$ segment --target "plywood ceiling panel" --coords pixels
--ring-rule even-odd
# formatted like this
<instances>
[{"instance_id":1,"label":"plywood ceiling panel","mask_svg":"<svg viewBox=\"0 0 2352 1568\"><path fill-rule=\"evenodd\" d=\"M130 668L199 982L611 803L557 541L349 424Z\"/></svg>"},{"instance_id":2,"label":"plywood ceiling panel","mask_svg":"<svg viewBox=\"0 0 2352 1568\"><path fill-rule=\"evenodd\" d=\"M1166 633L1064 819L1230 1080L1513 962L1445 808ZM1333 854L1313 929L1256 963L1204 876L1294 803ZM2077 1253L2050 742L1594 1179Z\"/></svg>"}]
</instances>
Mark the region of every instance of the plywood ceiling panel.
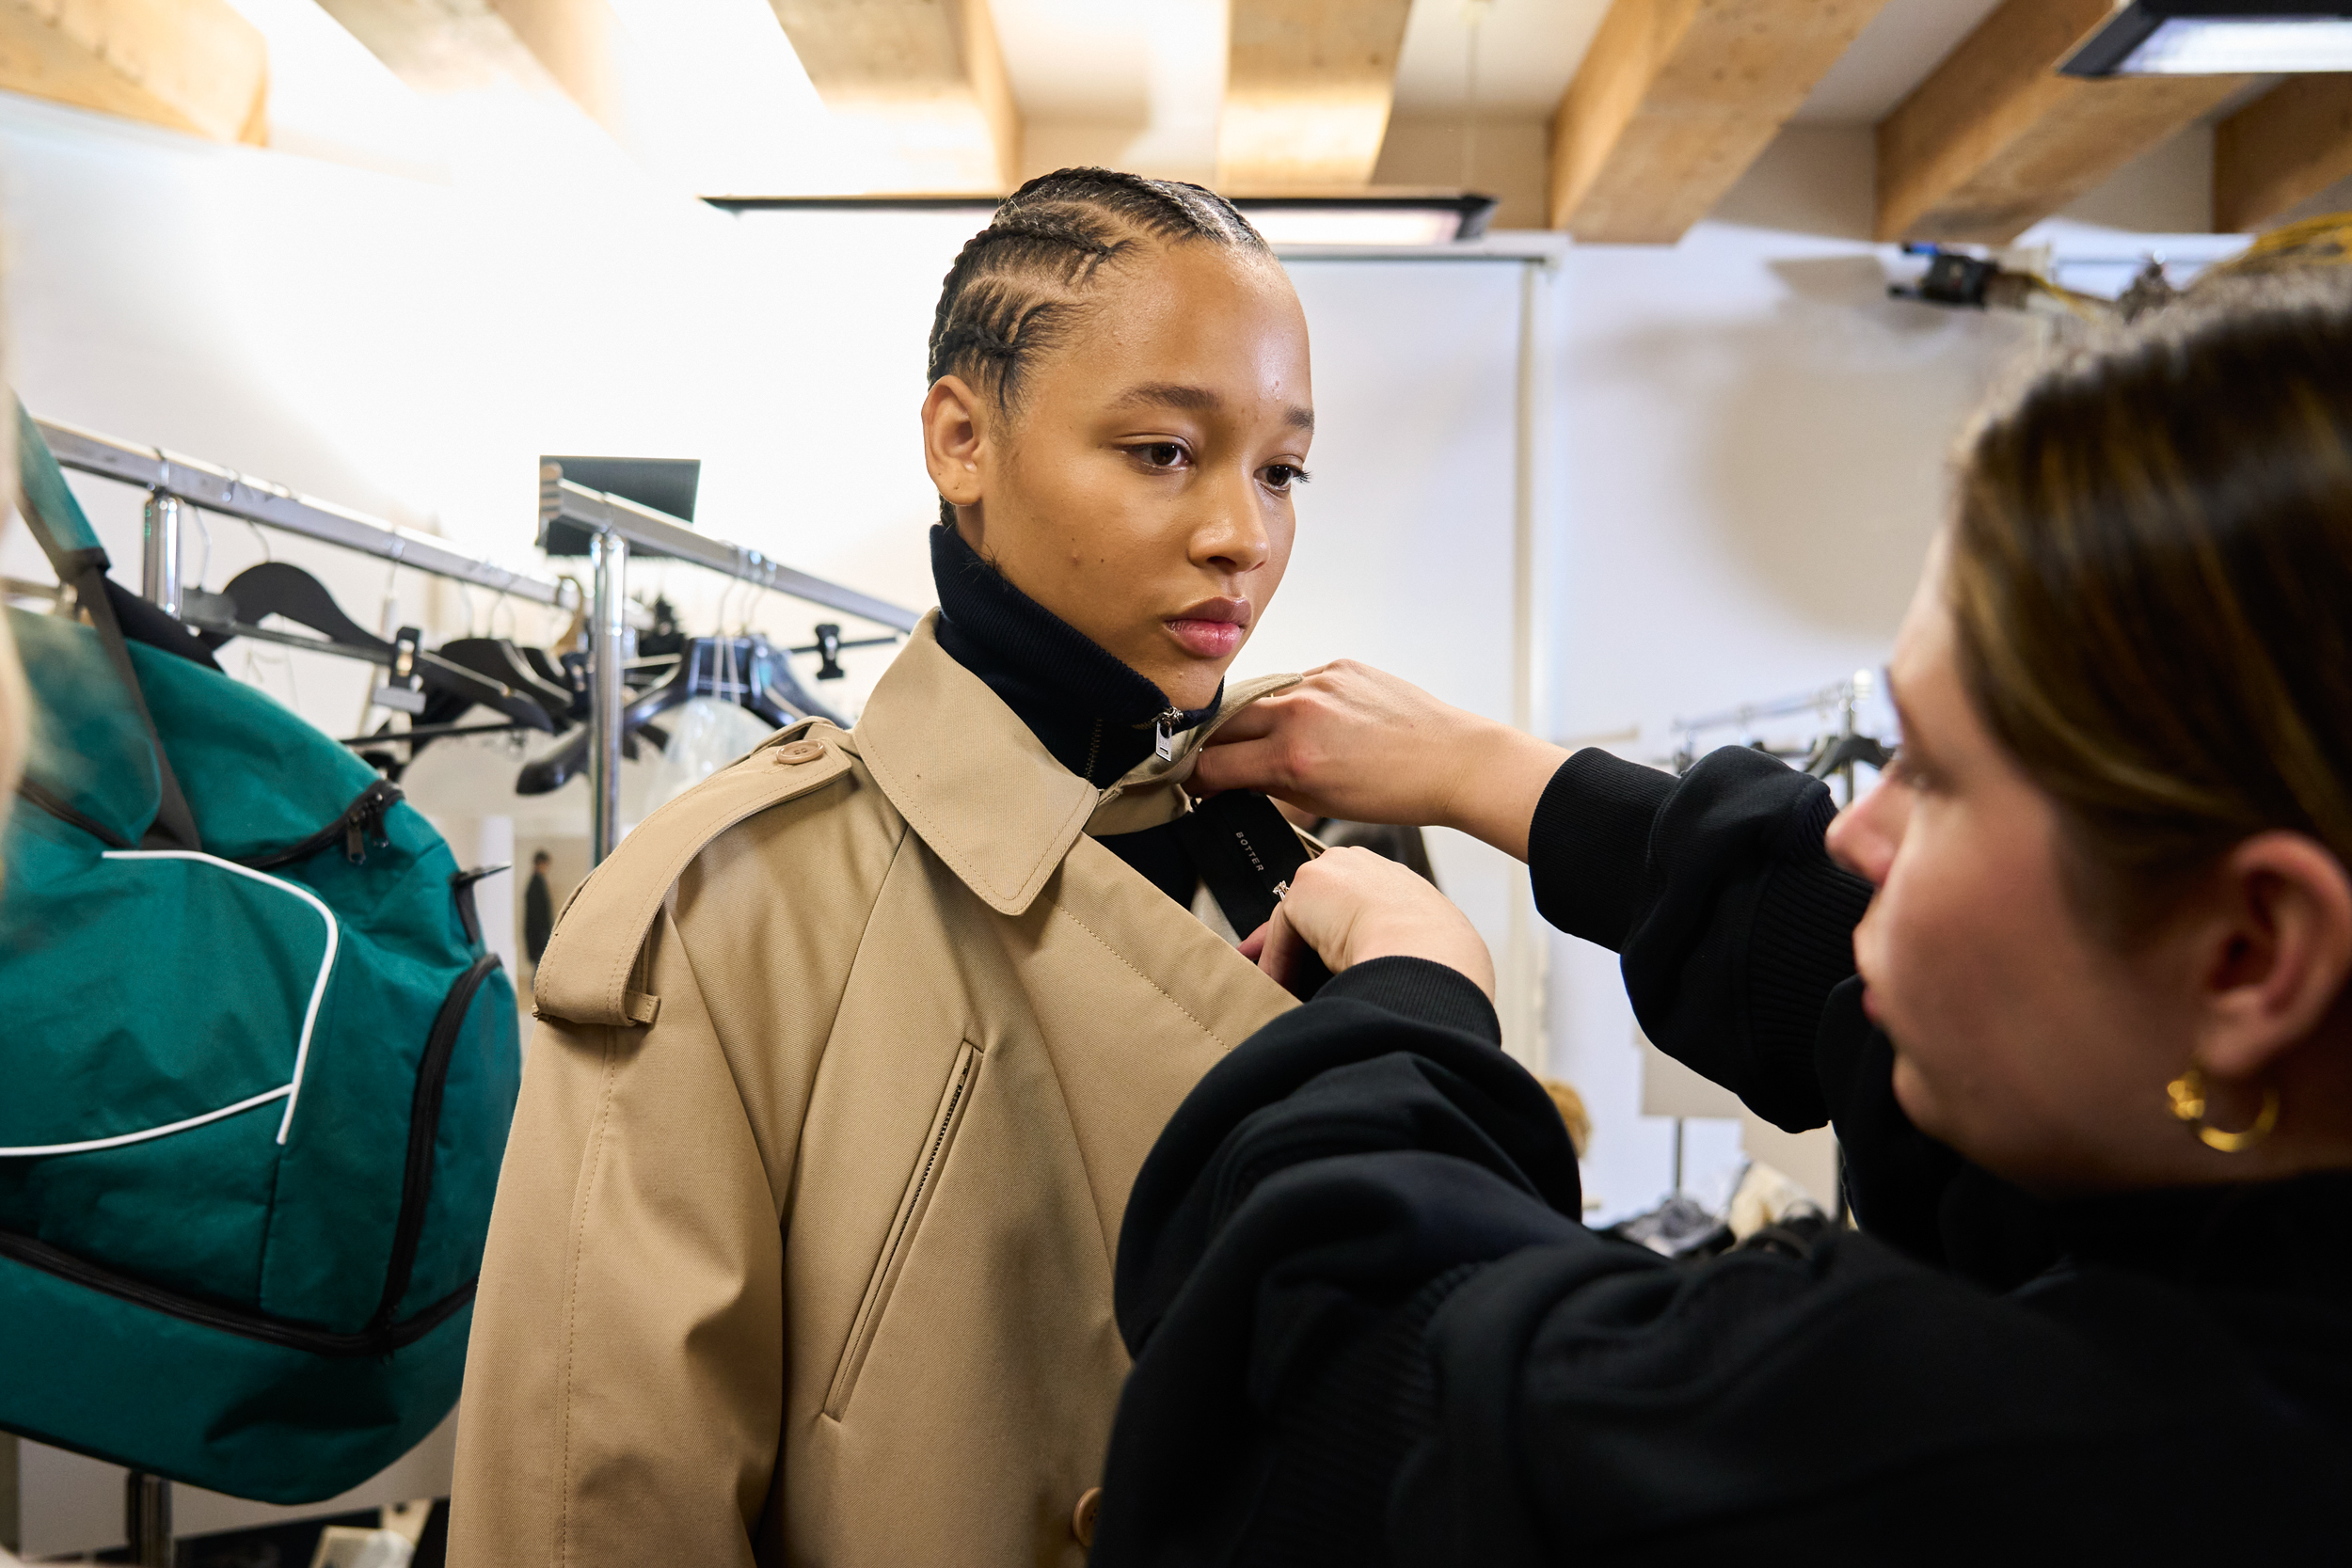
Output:
<instances>
[{"instance_id":1,"label":"plywood ceiling panel","mask_svg":"<svg viewBox=\"0 0 2352 1568\"><path fill-rule=\"evenodd\" d=\"M262 35L223 0L0 0L0 88L122 117L218 141L261 143L266 140L267 50Z\"/></svg>"},{"instance_id":2,"label":"plywood ceiling panel","mask_svg":"<svg viewBox=\"0 0 2352 1568\"><path fill-rule=\"evenodd\" d=\"M2244 76L2140 77L2089 81L2058 75L2056 67L2110 14L2109 0L2006 0L1877 128L1879 238L2003 244L2230 99L2247 84Z\"/></svg>"}]
</instances>

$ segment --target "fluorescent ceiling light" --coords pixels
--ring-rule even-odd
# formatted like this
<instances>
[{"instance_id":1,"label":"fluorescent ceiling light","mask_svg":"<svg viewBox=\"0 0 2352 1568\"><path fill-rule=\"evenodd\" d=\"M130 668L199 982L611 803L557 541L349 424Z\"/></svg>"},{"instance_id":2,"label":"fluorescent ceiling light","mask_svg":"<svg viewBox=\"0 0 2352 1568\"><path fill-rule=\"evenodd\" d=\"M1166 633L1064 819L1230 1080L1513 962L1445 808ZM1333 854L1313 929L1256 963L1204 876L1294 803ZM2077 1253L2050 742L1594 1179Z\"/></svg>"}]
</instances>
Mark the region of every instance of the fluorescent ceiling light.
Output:
<instances>
[{"instance_id":1,"label":"fluorescent ceiling light","mask_svg":"<svg viewBox=\"0 0 2352 1568\"><path fill-rule=\"evenodd\" d=\"M1355 195L1233 198L1234 203L1272 245L1399 247L1440 245L1483 236L1498 202L1495 197L1447 191L1400 193L1376 191ZM982 215L995 208L995 198L961 196L774 197L705 197L711 205L732 212L772 210L856 210L904 211L969 209Z\"/></svg>"},{"instance_id":2,"label":"fluorescent ceiling light","mask_svg":"<svg viewBox=\"0 0 2352 1568\"><path fill-rule=\"evenodd\" d=\"M2352 71L2352 19L2298 19L2264 22L2174 19L2166 21L2116 69L2117 74L2214 74L2312 71Z\"/></svg>"},{"instance_id":3,"label":"fluorescent ceiling light","mask_svg":"<svg viewBox=\"0 0 2352 1568\"><path fill-rule=\"evenodd\" d=\"M1460 224L1459 214L1439 211L1329 210L1278 208L1251 214L1252 223L1271 245L1411 246L1445 244L1456 238Z\"/></svg>"},{"instance_id":4,"label":"fluorescent ceiling light","mask_svg":"<svg viewBox=\"0 0 2352 1568\"><path fill-rule=\"evenodd\" d=\"M2123 6L2060 68L2064 73L2083 77L2160 74L2290 73L2352 71L2352 0L2135 0Z\"/></svg>"}]
</instances>

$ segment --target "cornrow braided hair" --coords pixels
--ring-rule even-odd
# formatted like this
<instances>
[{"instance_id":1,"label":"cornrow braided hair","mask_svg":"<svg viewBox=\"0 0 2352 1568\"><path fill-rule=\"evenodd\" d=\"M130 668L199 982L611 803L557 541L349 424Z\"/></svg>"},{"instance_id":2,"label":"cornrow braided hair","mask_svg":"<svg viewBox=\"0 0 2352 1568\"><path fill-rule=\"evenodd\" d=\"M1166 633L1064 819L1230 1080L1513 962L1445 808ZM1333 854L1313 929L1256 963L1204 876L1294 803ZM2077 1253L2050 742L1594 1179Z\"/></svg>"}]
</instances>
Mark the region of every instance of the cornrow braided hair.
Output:
<instances>
[{"instance_id":1,"label":"cornrow braided hair","mask_svg":"<svg viewBox=\"0 0 2352 1568\"><path fill-rule=\"evenodd\" d=\"M945 278L930 339L928 382L957 373L1008 409L1015 403L1025 367L1053 344L1103 269L1148 241L1180 243L1197 240L1269 254L1265 241L1230 201L1200 186L1093 167L1061 169L1025 183L997 208L989 226L964 245ZM952 523L952 512L943 500L943 518Z\"/></svg>"}]
</instances>

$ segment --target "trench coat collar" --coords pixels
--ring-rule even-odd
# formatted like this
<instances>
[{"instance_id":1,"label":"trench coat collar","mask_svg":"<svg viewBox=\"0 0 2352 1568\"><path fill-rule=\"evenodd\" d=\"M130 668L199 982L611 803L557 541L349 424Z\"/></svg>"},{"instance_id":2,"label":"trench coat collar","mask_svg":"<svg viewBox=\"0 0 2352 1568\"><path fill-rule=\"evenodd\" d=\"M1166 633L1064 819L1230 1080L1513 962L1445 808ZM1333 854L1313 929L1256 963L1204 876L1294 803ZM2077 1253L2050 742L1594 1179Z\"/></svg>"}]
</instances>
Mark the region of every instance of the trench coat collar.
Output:
<instances>
[{"instance_id":1,"label":"trench coat collar","mask_svg":"<svg viewBox=\"0 0 2352 1568\"><path fill-rule=\"evenodd\" d=\"M852 742L885 796L929 847L977 896L1000 913L1018 916L1029 907L1101 808L1123 796L1174 789L1179 798L1163 816L1177 816L1189 803L1181 791L1207 736L1248 703L1298 680L1295 675L1264 676L1230 689L1217 715L1183 736L1171 760L1150 758L1106 789L1098 789L1058 763L1018 716L980 680L938 645L935 610L926 614L877 684L852 733Z\"/></svg>"}]
</instances>

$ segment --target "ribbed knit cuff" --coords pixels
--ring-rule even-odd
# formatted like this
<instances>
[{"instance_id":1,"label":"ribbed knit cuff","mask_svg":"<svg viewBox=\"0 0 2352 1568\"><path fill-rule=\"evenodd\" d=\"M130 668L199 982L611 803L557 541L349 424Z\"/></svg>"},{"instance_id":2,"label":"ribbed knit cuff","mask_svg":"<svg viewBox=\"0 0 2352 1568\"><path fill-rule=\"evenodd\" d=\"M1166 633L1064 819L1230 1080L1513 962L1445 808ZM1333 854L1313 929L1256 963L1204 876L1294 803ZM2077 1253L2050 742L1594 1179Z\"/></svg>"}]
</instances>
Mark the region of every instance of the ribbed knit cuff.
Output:
<instances>
[{"instance_id":1,"label":"ribbed knit cuff","mask_svg":"<svg viewBox=\"0 0 2352 1568\"><path fill-rule=\"evenodd\" d=\"M1359 963L1332 978L1317 992L1311 1006L1329 999L1350 999L1374 1005L1422 1022L1468 1033L1499 1045L1502 1034L1495 1007L1474 981L1448 966L1418 957L1391 956Z\"/></svg>"},{"instance_id":2,"label":"ribbed knit cuff","mask_svg":"<svg viewBox=\"0 0 2352 1568\"><path fill-rule=\"evenodd\" d=\"M1749 932L1748 981L1750 1027L1760 1058L1771 1064L1773 1073L1810 1076L1814 1046L1829 992L1856 971L1851 937L1873 895L1868 883L1837 866L1825 852L1824 834L1837 809L1827 789L1814 784L1796 804L1787 829L1788 837L1763 887Z\"/></svg>"},{"instance_id":3,"label":"ribbed knit cuff","mask_svg":"<svg viewBox=\"0 0 2352 1568\"><path fill-rule=\"evenodd\" d=\"M1531 825L1528 860L1538 911L1557 929L1620 951L1641 909L1652 825L1677 781L1673 775L1590 748L1576 752L1559 768L1540 798Z\"/></svg>"}]
</instances>

